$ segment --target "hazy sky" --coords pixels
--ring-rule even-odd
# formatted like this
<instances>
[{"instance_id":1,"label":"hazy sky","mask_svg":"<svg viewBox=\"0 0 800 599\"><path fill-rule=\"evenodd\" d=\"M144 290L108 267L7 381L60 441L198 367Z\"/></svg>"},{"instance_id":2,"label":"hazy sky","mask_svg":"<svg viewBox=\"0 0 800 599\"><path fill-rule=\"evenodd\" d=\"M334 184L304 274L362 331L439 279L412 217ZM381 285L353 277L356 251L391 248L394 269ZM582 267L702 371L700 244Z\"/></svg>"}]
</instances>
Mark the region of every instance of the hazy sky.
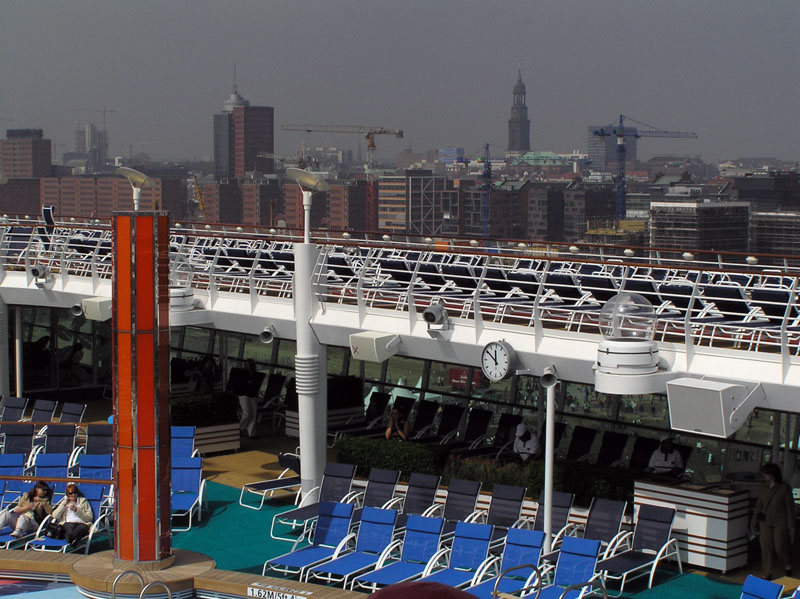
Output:
<instances>
[{"instance_id":1,"label":"hazy sky","mask_svg":"<svg viewBox=\"0 0 800 599\"><path fill-rule=\"evenodd\" d=\"M231 91L233 63L237 62L239 91L254 104L275 107L276 152L294 154L302 143L357 148L357 136L281 132L280 124L303 123L380 125L405 130L405 139L378 137L378 156L389 157L409 145L415 150L460 145L475 155L486 141L504 147L517 65L521 60L535 150L585 151L587 125L610 123L620 112L664 129L697 131L699 140L641 140L640 155L691 151L709 160L758 155L796 160L800 103L798 44L800 4L797 0L627 0L425 0L249 0L3 0L0 8L0 118L0 127L38 127L58 145L57 153L72 149L75 121L103 123L101 115L76 109L114 109L107 117L111 153L128 155L129 144L162 160L211 156L213 115Z\"/></svg>"}]
</instances>

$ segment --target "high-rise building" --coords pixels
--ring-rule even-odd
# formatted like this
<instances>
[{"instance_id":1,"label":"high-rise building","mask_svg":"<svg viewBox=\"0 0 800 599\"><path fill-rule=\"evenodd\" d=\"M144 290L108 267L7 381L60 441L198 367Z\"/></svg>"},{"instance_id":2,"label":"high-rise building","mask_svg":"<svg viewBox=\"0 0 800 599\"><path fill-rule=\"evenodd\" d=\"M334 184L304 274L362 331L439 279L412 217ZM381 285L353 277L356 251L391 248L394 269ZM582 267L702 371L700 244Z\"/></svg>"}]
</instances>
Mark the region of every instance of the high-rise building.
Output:
<instances>
[{"instance_id":1,"label":"high-rise building","mask_svg":"<svg viewBox=\"0 0 800 599\"><path fill-rule=\"evenodd\" d=\"M714 201L704 200L687 188L687 193L681 195L682 189L674 188L673 193L667 195L665 201L652 202L650 209L650 246L661 248L672 248L683 250L747 251L749 244L749 203L739 201Z\"/></svg>"},{"instance_id":2,"label":"high-rise building","mask_svg":"<svg viewBox=\"0 0 800 599\"><path fill-rule=\"evenodd\" d=\"M457 235L459 231L459 193L452 180L440 175L434 175L429 171L409 171L407 178L407 232L420 235Z\"/></svg>"},{"instance_id":3,"label":"high-rise building","mask_svg":"<svg viewBox=\"0 0 800 599\"><path fill-rule=\"evenodd\" d=\"M588 126L587 150L590 170L605 170L616 164L617 136L613 135L598 136L593 133L602 129L617 131L618 127L613 125ZM624 127L626 162L638 161L637 127Z\"/></svg>"},{"instance_id":4,"label":"high-rise building","mask_svg":"<svg viewBox=\"0 0 800 599\"><path fill-rule=\"evenodd\" d=\"M526 88L521 78L521 69L518 72L518 79L513 90L513 104L511 110L511 117L508 122L508 151L513 152L525 152L530 151L530 121L528 117L526 102Z\"/></svg>"},{"instance_id":5,"label":"high-rise building","mask_svg":"<svg viewBox=\"0 0 800 599\"><path fill-rule=\"evenodd\" d=\"M352 231L368 231L367 208L367 199L369 182L362 180L339 181L331 183L328 193L328 225L331 230Z\"/></svg>"},{"instance_id":6,"label":"high-rise building","mask_svg":"<svg viewBox=\"0 0 800 599\"><path fill-rule=\"evenodd\" d=\"M222 112L213 116L215 179L242 178L247 172L256 171L263 173L273 173L274 166L272 158L260 157L258 153L274 153L274 108L265 106L250 106L250 102L239 95L235 82L230 97L224 101Z\"/></svg>"},{"instance_id":7,"label":"high-rise building","mask_svg":"<svg viewBox=\"0 0 800 599\"><path fill-rule=\"evenodd\" d=\"M492 184L489 197L489 228L488 237L496 239L521 239L526 236L528 227L528 181L499 181ZM463 234L473 237L484 236L485 226L481 211L483 196L486 192L482 190L480 184L463 190L463 219L462 230Z\"/></svg>"},{"instance_id":8,"label":"high-rise building","mask_svg":"<svg viewBox=\"0 0 800 599\"><path fill-rule=\"evenodd\" d=\"M406 216L407 179L405 175L381 176L378 182L378 199L377 203L378 225L378 230L400 232L405 231L407 214Z\"/></svg>"},{"instance_id":9,"label":"high-rise building","mask_svg":"<svg viewBox=\"0 0 800 599\"><path fill-rule=\"evenodd\" d=\"M0 140L0 170L7 178L30 178L47 177L52 174L51 147L51 140L43 138L43 129L10 129L6 131L6 140Z\"/></svg>"}]
</instances>

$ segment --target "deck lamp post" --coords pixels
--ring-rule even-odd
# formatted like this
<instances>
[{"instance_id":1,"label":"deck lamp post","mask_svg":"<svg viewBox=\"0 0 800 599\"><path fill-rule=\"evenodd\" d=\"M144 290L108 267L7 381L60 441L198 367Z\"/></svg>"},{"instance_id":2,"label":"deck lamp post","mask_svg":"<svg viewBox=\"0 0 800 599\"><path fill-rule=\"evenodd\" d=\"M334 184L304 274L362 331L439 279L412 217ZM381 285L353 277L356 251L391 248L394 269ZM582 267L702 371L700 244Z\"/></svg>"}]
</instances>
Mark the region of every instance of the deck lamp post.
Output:
<instances>
[{"instance_id":1,"label":"deck lamp post","mask_svg":"<svg viewBox=\"0 0 800 599\"><path fill-rule=\"evenodd\" d=\"M295 374L298 404L299 435L301 470L301 489L303 496L320 484L326 459L327 388L327 373L323 365L327 364L326 347L319 342L311 326L314 302L317 289L312 279L315 265L319 256L319 249L310 241L310 228L312 197L313 191L326 191L329 185L320 178L302 169L290 168L286 170L287 177L297 182L302 191L304 214L304 225L303 242L294 244L294 255L295 265L293 291L296 327L296 343Z\"/></svg>"},{"instance_id":2,"label":"deck lamp post","mask_svg":"<svg viewBox=\"0 0 800 599\"><path fill-rule=\"evenodd\" d=\"M156 184L151 178L137 170L126 167L118 167L117 172L128 179L133 190L133 202L134 210L138 211L140 208L141 192L142 188L155 188Z\"/></svg>"},{"instance_id":3,"label":"deck lamp post","mask_svg":"<svg viewBox=\"0 0 800 599\"><path fill-rule=\"evenodd\" d=\"M554 441L555 429L555 419L556 387L558 380L557 372L555 366L547 366L544 371L539 383L547 390L546 403L545 462L544 497L544 539L543 550L545 554L550 552L551 546L552 534L553 481L554 475L555 445Z\"/></svg>"}]
</instances>

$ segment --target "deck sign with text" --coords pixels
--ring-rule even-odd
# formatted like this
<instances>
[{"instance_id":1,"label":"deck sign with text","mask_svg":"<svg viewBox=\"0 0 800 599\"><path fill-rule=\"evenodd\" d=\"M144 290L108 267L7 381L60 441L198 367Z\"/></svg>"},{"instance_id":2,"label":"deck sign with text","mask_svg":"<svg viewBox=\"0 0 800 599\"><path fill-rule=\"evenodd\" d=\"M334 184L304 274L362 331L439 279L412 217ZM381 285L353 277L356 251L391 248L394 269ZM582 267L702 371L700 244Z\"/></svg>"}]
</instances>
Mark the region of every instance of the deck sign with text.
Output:
<instances>
[{"instance_id":1,"label":"deck sign with text","mask_svg":"<svg viewBox=\"0 0 800 599\"><path fill-rule=\"evenodd\" d=\"M256 582L247 587L247 596L259 599L308 599L314 595L313 591L296 589L294 588Z\"/></svg>"}]
</instances>

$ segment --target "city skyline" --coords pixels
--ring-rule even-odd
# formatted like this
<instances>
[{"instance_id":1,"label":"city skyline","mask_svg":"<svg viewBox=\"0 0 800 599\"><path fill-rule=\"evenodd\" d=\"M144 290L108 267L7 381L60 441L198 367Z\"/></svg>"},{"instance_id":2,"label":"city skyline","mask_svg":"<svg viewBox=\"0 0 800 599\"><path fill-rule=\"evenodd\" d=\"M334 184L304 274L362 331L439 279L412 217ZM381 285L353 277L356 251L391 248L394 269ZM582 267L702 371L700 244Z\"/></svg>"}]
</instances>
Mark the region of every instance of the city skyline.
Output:
<instances>
[{"instance_id":1,"label":"city skyline","mask_svg":"<svg viewBox=\"0 0 800 599\"><path fill-rule=\"evenodd\" d=\"M128 155L129 148L165 160L211 157L212 119L233 86L233 62L237 62L239 91L254 105L275 107L276 153L294 153L302 144L358 148L357 136L280 132L280 124L294 123L381 125L405 130L405 140L378 139L378 157L386 159L411 146L414 150L458 146L475 156L486 141L504 148L518 63L526 86L532 150L586 151L586 126L613 121L621 112L664 129L697 131L699 140L642 141L640 156L670 153L701 154L708 162L745 156L771 156L787 160L800 159L792 129L800 83L793 62L793 30L800 7L789 0L757 5L737 0L677 1L661 4L627 1L460 3L457 9L446 3L335 1L217 3L211 0L124 3L81 0L69 3L11 1L4 4L0 46L10 59L0 65L0 128L42 128L59 153L71 149L76 122L103 125L100 110L106 107L111 155Z\"/></svg>"}]
</instances>

